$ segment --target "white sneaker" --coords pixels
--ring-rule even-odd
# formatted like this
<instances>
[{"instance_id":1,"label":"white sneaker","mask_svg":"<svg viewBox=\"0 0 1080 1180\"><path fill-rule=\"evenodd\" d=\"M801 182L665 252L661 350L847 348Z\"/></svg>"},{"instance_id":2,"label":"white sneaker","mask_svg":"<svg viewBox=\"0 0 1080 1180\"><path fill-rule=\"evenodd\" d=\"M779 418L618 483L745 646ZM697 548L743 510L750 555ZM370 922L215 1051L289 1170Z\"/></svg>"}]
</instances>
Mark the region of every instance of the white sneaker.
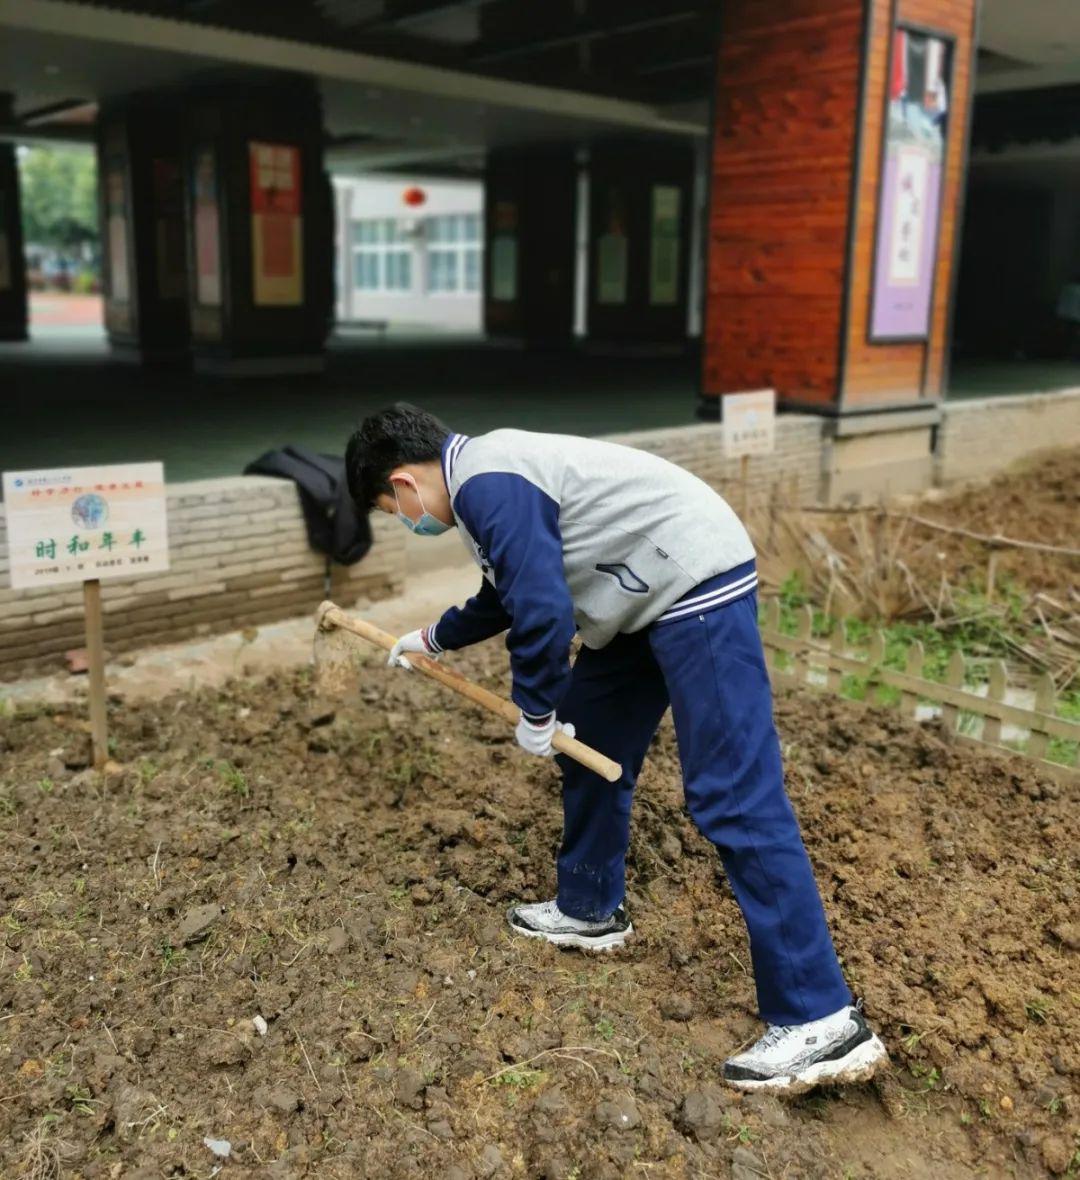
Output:
<instances>
[{"instance_id":1,"label":"white sneaker","mask_svg":"<svg viewBox=\"0 0 1080 1180\"><path fill-rule=\"evenodd\" d=\"M601 921L585 921L562 914L555 900L539 903L513 906L508 913L508 920L514 932L529 937L543 938L557 946L569 946L593 950L607 950L622 946L634 929L623 907L619 906L610 917Z\"/></svg>"},{"instance_id":2,"label":"white sneaker","mask_svg":"<svg viewBox=\"0 0 1080 1180\"><path fill-rule=\"evenodd\" d=\"M723 1080L738 1089L748 1091L760 1089L799 1093L821 1084L844 1084L868 1080L880 1065L888 1060L884 1045L872 1031L858 1007L848 1006L831 1015L813 1022L790 1026L772 1026L750 1049L727 1060L723 1068Z\"/></svg>"}]
</instances>

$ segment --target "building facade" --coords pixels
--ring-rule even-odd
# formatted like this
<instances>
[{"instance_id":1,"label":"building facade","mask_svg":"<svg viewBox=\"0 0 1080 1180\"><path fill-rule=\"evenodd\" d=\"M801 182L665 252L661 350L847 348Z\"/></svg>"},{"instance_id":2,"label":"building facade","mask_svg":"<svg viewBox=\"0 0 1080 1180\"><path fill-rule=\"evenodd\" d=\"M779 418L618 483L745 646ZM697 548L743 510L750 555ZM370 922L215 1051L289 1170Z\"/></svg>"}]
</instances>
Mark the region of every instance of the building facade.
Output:
<instances>
[{"instance_id":1,"label":"building facade","mask_svg":"<svg viewBox=\"0 0 1080 1180\"><path fill-rule=\"evenodd\" d=\"M482 323L483 227L483 189L478 181L372 176L336 177L333 181L336 219L336 311L339 324L401 325L479 333Z\"/></svg>"}]
</instances>

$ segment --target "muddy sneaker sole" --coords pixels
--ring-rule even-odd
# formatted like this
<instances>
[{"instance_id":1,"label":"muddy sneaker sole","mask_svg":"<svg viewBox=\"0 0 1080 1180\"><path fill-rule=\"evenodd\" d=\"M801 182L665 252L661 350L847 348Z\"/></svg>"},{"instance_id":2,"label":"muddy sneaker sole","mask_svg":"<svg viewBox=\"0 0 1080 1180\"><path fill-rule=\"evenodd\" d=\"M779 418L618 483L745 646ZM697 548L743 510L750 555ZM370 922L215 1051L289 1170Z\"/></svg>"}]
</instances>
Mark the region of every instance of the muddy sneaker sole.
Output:
<instances>
[{"instance_id":1,"label":"muddy sneaker sole","mask_svg":"<svg viewBox=\"0 0 1080 1180\"><path fill-rule=\"evenodd\" d=\"M574 948L592 951L610 951L623 946L630 935L634 934L632 925L628 920L625 926L593 934L568 930L547 931L531 927L516 917L513 910L507 917L513 933L527 937L543 939L560 948Z\"/></svg>"},{"instance_id":2,"label":"muddy sneaker sole","mask_svg":"<svg viewBox=\"0 0 1080 1180\"><path fill-rule=\"evenodd\" d=\"M725 1084L746 1092L764 1090L769 1092L796 1095L822 1085L834 1085L853 1084L870 1080L881 1066L888 1061L887 1051L877 1035L872 1035L838 1059L819 1061L792 1074L777 1075L769 1078L724 1078Z\"/></svg>"}]
</instances>

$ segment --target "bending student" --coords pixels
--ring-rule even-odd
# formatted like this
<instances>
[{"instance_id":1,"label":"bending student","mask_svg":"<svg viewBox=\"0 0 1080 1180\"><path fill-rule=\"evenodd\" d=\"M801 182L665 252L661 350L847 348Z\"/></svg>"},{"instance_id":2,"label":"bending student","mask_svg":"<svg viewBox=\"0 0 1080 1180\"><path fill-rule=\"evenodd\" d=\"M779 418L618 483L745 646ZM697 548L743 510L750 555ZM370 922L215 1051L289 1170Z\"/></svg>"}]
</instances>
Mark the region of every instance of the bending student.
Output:
<instances>
[{"instance_id":1,"label":"bending student","mask_svg":"<svg viewBox=\"0 0 1080 1180\"><path fill-rule=\"evenodd\" d=\"M515 700L521 711L516 740L532 755L551 757L553 736L561 726L621 764L624 776L613 784L562 757L564 829L557 865L558 898L510 909L512 930L562 946L604 949L623 945L633 928L623 904L631 802L645 754L667 707L673 710L688 810L700 830L717 848L749 933L760 1015L769 1027L761 1040L723 1064L723 1079L740 1089L801 1089L821 1083L863 1080L887 1057L884 1047L852 1000L833 947L812 870L787 795L757 619L755 555L747 531L727 503L698 478L659 457L603 441L502 429L475 438L454 434L426 412L402 404L367 418L347 444L348 487L357 507L395 513L414 534L437 535L456 526L483 575L480 591L462 607L451 608L435 623L400 639L390 661L407 667L407 655L459 649L506 631ZM584 645L571 668L569 647L578 632Z\"/></svg>"}]
</instances>

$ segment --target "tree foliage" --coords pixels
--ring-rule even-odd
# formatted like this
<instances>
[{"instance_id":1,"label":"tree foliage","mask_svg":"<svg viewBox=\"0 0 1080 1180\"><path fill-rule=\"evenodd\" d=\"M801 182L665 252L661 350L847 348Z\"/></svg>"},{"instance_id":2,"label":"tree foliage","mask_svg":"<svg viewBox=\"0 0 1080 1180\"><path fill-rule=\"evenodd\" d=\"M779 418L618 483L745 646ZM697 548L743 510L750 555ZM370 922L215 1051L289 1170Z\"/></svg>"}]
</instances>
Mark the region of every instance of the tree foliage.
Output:
<instances>
[{"instance_id":1,"label":"tree foliage","mask_svg":"<svg viewBox=\"0 0 1080 1180\"><path fill-rule=\"evenodd\" d=\"M86 150L33 147L20 154L20 194L24 237L27 242L67 250L98 238L97 171L94 152Z\"/></svg>"}]
</instances>

